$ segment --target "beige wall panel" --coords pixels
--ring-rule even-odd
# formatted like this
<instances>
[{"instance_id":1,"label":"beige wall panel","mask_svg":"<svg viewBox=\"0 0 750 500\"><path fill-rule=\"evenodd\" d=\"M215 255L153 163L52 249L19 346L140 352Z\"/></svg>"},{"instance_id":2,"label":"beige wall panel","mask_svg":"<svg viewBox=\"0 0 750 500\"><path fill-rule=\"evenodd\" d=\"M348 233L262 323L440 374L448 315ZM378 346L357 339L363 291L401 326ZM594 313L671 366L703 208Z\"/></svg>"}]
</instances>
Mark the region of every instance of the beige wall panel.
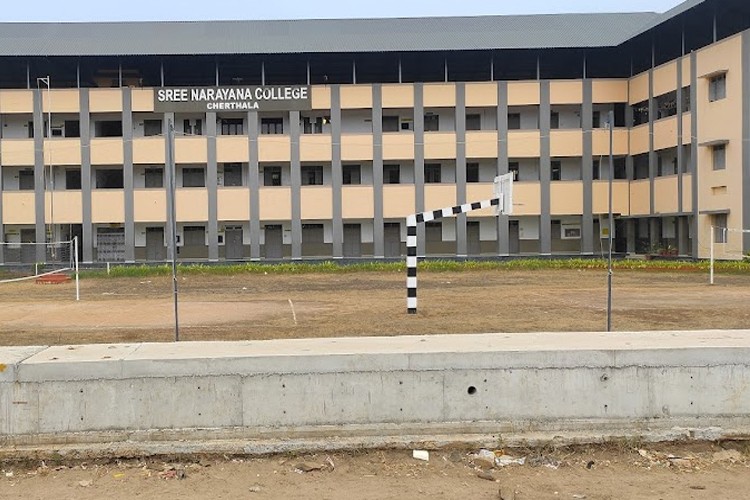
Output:
<instances>
[{"instance_id":1,"label":"beige wall panel","mask_svg":"<svg viewBox=\"0 0 750 500\"><path fill-rule=\"evenodd\" d=\"M550 133L550 147L552 157L578 157L582 156L583 135L581 130L552 130Z\"/></svg>"},{"instance_id":2,"label":"beige wall panel","mask_svg":"<svg viewBox=\"0 0 750 500\"><path fill-rule=\"evenodd\" d=\"M204 137L175 137L175 163L207 163L207 139Z\"/></svg>"},{"instance_id":3,"label":"beige wall panel","mask_svg":"<svg viewBox=\"0 0 750 500\"><path fill-rule=\"evenodd\" d=\"M120 112L122 111L122 93L121 89L90 89L89 94L89 105L91 113Z\"/></svg>"},{"instance_id":4,"label":"beige wall panel","mask_svg":"<svg viewBox=\"0 0 750 500\"><path fill-rule=\"evenodd\" d=\"M383 185L383 210L385 218L403 218L415 213L415 187L412 185Z\"/></svg>"},{"instance_id":5,"label":"beige wall panel","mask_svg":"<svg viewBox=\"0 0 750 500\"><path fill-rule=\"evenodd\" d=\"M653 84L654 97L676 90L677 86L677 61L672 61L656 68L654 71Z\"/></svg>"},{"instance_id":6,"label":"beige wall panel","mask_svg":"<svg viewBox=\"0 0 750 500\"><path fill-rule=\"evenodd\" d=\"M455 133L450 132L446 133L440 132L427 132L424 137L424 152L426 160L439 159L454 159L456 156L456 138Z\"/></svg>"},{"instance_id":7,"label":"beige wall panel","mask_svg":"<svg viewBox=\"0 0 750 500\"><path fill-rule=\"evenodd\" d=\"M412 84L391 84L382 86L382 108L413 108L414 104L414 90Z\"/></svg>"},{"instance_id":8,"label":"beige wall panel","mask_svg":"<svg viewBox=\"0 0 750 500\"><path fill-rule=\"evenodd\" d=\"M330 109L331 105L331 96L330 87L326 86L313 86L311 89L311 103L312 109L321 109L325 110Z\"/></svg>"},{"instance_id":9,"label":"beige wall panel","mask_svg":"<svg viewBox=\"0 0 750 500\"><path fill-rule=\"evenodd\" d=\"M467 158L496 158L498 154L498 136L496 131L466 131L466 154Z\"/></svg>"},{"instance_id":10,"label":"beige wall panel","mask_svg":"<svg viewBox=\"0 0 750 500\"><path fill-rule=\"evenodd\" d=\"M683 212L691 212L693 208L692 205L692 174L683 174L682 180L683 186Z\"/></svg>"},{"instance_id":11,"label":"beige wall panel","mask_svg":"<svg viewBox=\"0 0 750 500\"><path fill-rule=\"evenodd\" d=\"M484 82L480 83L465 83L465 91L466 107L494 107L498 105L498 88L496 82Z\"/></svg>"},{"instance_id":12,"label":"beige wall panel","mask_svg":"<svg viewBox=\"0 0 750 500\"><path fill-rule=\"evenodd\" d=\"M540 104L540 86L538 82L508 82L508 106L529 105Z\"/></svg>"},{"instance_id":13,"label":"beige wall panel","mask_svg":"<svg viewBox=\"0 0 750 500\"><path fill-rule=\"evenodd\" d=\"M92 223L124 223L125 219L124 214L124 194L123 190L108 189L100 190L94 189L91 194L92 200Z\"/></svg>"},{"instance_id":14,"label":"beige wall panel","mask_svg":"<svg viewBox=\"0 0 750 500\"><path fill-rule=\"evenodd\" d=\"M216 138L217 144L217 162L221 163L230 162L249 162L249 145L248 138L243 136L220 136Z\"/></svg>"},{"instance_id":15,"label":"beige wall panel","mask_svg":"<svg viewBox=\"0 0 750 500\"><path fill-rule=\"evenodd\" d=\"M82 221L82 196L80 191L56 191L53 194L48 191L45 195L45 217L47 223L64 224L80 224Z\"/></svg>"},{"instance_id":16,"label":"beige wall panel","mask_svg":"<svg viewBox=\"0 0 750 500\"><path fill-rule=\"evenodd\" d=\"M630 79L629 86L629 103L632 105L649 99L649 83L648 72L644 72Z\"/></svg>"},{"instance_id":17,"label":"beige wall panel","mask_svg":"<svg viewBox=\"0 0 750 500\"><path fill-rule=\"evenodd\" d=\"M630 215L629 200L630 191L629 186L629 182L625 180L615 180L613 183L613 198L612 196L613 213L620 214L624 216ZM592 187L592 214L608 214L609 210L609 187L607 181L594 181Z\"/></svg>"},{"instance_id":18,"label":"beige wall panel","mask_svg":"<svg viewBox=\"0 0 750 500\"><path fill-rule=\"evenodd\" d=\"M594 129L592 132L592 152L593 156L608 156L610 147L609 129ZM629 130L624 129L615 129L613 135L613 155L627 155L629 151Z\"/></svg>"},{"instance_id":19,"label":"beige wall panel","mask_svg":"<svg viewBox=\"0 0 750 500\"><path fill-rule=\"evenodd\" d=\"M206 189L202 188L178 188L176 191L176 217L178 222L202 222L208 220L208 193Z\"/></svg>"},{"instance_id":20,"label":"beige wall panel","mask_svg":"<svg viewBox=\"0 0 750 500\"><path fill-rule=\"evenodd\" d=\"M259 161L264 162L289 162L291 158L291 142L289 136L275 135L270 135L268 136L262 136L258 138L259 157Z\"/></svg>"},{"instance_id":21,"label":"beige wall panel","mask_svg":"<svg viewBox=\"0 0 750 500\"><path fill-rule=\"evenodd\" d=\"M132 107L134 112L153 112L154 108L154 89L132 89L131 93L132 97Z\"/></svg>"},{"instance_id":22,"label":"beige wall panel","mask_svg":"<svg viewBox=\"0 0 750 500\"><path fill-rule=\"evenodd\" d=\"M7 191L2 194L3 217L3 222L5 225L18 224L35 224L35 197L33 191L15 192L11 191Z\"/></svg>"},{"instance_id":23,"label":"beige wall panel","mask_svg":"<svg viewBox=\"0 0 750 500\"><path fill-rule=\"evenodd\" d=\"M592 80L592 98L594 104L605 103L619 103L628 102L628 80Z\"/></svg>"},{"instance_id":24,"label":"beige wall panel","mask_svg":"<svg viewBox=\"0 0 750 500\"><path fill-rule=\"evenodd\" d=\"M440 84L428 83L423 85L423 101L425 107L455 107L456 100L455 96L456 92L455 88L455 84L451 83Z\"/></svg>"},{"instance_id":25,"label":"beige wall panel","mask_svg":"<svg viewBox=\"0 0 750 500\"><path fill-rule=\"evenodd\" d=\"M342 186L342 217L345 219L370 219L374 217L374 199L373 188L370 186Z\"/></svg>"},{"instance_id":26,"label":"beige wall panel","mask_svg":"<svg viewBox=\"0 0 750 500\"><path fill-rule=\"evenodd\" d=\"M306 162L320 161L321 162L330 162L332 158L332 141L330 135L317 134L315 135L302 135L300 138L300 157L301 161Z\"/></svg>"},{"instance_id":27,"label":"beige wall panel","mask_svg":"<svg viewBox=\"0 0 750 500\"><path fill-rule=\"evenodd\" d=\"M246 221L250 219L250 192L249 188L236 187L226 188L219 187L217 194L217 203L218 207L217 216L218 220L223 221Z\"/></svg>"},{"instance_id":28,"label":"beige wall panel","mask_svg":"<svg viewBox=\"0 0 750 500\"><path fill-rule=\"evenodd\" d=\"M550 82L550 100L551 104L581 104L583 97L583 86L581 80L554 80Z\"/></svg>"},{"instance_id":29,"label":"beige wall panel","mask_svg":"<svg viewBox=\"0 0 750 500\"><path fill-rule=\"evenodd\" d=\"M79 113L80 109L80 102L79 91L76 89L52 89L51 94L44 88L42 88L43 113L48 113L50 110L50 100L52 113Z\"/></svg>"},{"instance_id":30,"label":"beige wall panel","mask_svg":"<svg viewBox=\"0 0 750 500\"><path fill-rule=\"evenodd\" d=\"M165 139L161 137L145 137L143 138L133 138L133 162L136 164L165 164Z\"/></svg>"},{"instance_id":31,"label":"beige wall panel","mask_svg":"<svg viewBox=\"0 0 750 500\"><path fill-rule=\"evenodd\" d=\"M342 109L367 109L372 108L372 85L342 85L340 89L341 105Z\"/></svg>"},{"instance_id":32,"label":"beige wall panel","mask_svg":"<svg viewBox=\"0 0 750 500\"><path fill-rule=\"evenodd\" d=\"M630 154L635 155L637 154L648 153L650 148L649 133L649 128L648 124L642 124L630 130Z\"/></svg>"},{"instance_id":33,"label":"beige wall panel","mask_svg":"<svg viewBox=\"0 0 750 500\"><path fill-rule=\"evenodd\" d=\"M351 134L349 135L342 135L341 140L341 147L342 161L373 161L373 137L369 134Z\"/></svg>"},{"instance_id":34,"label":"beige wall panel","mask_svg":"<svg viewBox=\"0 0 750 500\"><path fill-rule=\"evenodd\" d=\"M470 203L492 199L494 196L494 187L493 183L470 183L466 185L467 197L467 202ZM487 208L489 209L484 209L473 211L468 214L471 217L494 216L494 208ZM515 200L515 192L514 190L514 202Z\"/></svg>"},{"instance_id":35,"label":"beige wall panel","mask_svg":"<svg viewBox=\"0 0 750 500\"><path fill-rule=\"evenodd\" d=\"M7 166L33 166L35 162L34 155L34 139L5 139L0 142L2 157L2 165Z\"/></svg>"},{"instance_id":36,"label":"beige wall panel","mask_svg":"<svg viewBox=\"0 0 750 500\"><path fill-rule=\"evenodd\" d=\"M656 178L654 182L654 209L656 214L671 214L679 212L678 195L678 175L671 175L669 176Z\"/></svg>"},{"instance_id":37,"label":"beige wall panel","mask_svg":"<svg viewBox=\"0 0 750 500\"><path fill-rule=\"evenodd\" d=\"M558 182L552 182L550 186L550 209L552 215L575 215L583 213L583 183L580 181L560 181Z\"/></svg>"},{"instance_id":38,"label":"beige wall panel","mask_svg":"<svg viewBox=\"0 0 750 500\"><path fill-rule=\"evenodd\" d=\"M275 221L279 220L284 221L291 219L291 188L287 187L261 187L259 191L260 216L260 220L265 221Z\"/></svg>"},{"instance_id":39,"label":"beige wall panel","mask_svg":"<svg viewBox=\"0 0 750 500\"><path fill-rule=\"evenodd\" d=\"M425 184L425 210L435 210L453 206L456 205L456 185L443 185Z\"/></svg>"},{"instance_id":40,"label":"beige wall panel","mask_svg":"<svg viewBox=\"0 0 750 500\"><path fill-rule=\"evenodd\" d=\"M135 222L163 222L167 220L166 213L167 213L166 190L150 189L140 189L134 191L134 218Z\"/></svg>"},{"instance_id":41,"label":"beige wall panel","mask_svg":"<svg viewBox=\"0 0 750 500\"><path fill-rule=\"evenodd\" d=\"M96 138L91 140L90 151L91 149L91 161L92 165L119 165L123 164L123 140L120 138Z\"/></svg>"},{"instance_id":42,"label":"beige wall panel","mask_svg":"<svg viewBox=\"0 0 750 500\"><path fill-rule=\"evenodd\" d=\"M383 160L406 159L414 159L414 137L413 133L399 132L394 133L383 133Z\"/></svg>"},{"instance_id":43,"label":"beige wall panel","mask_svg":"<svg viewBox=\"0 0 750 500\"><path fill-rule=\"evenodd\" d=\"M33 114L33 91L29 90L4 90L0 92L0 113L6 114L23 113Z\"/></svg>"},{"instance_id":44,"label":"beige wall panel","mask_svg":"<svg viewBox=\"0 0 750 500\"><path fill-rule=\"evenodd\" d=\"M44 158L45 164L49 164L50 162L54 165L81 165L81 146L80 139L71 138L61 139L45 140L44 151Z\"/></svg>"},{"instance_id":45,"label":"beige wall panel","mask_svg":"<svg viewBox=\"0 0 750 500\"><path fill-rule=\"evenodd\" d=\"M650 215L650 181L646 179L644 180L631 181L630 186L630 215Z\"/></svg>"},{"instance_id":46,"label":"beige wall panel","mask_svg":"<svg viewBox=\"0 0 750 500\"><path fill-rule=\"evenodd\" d=\"M332 218L332 188L327 186L303 186L301 189L301 218L304 220L328 220Z\"/></svg>"},{"instance_id":47,"label":"beige wall panel","mask_svg":"<svg viewBox=\"0 0 750 500\"><path fill-rule=\"evenodd\" d=\"M536 158L540 156L540 131L518 131L514 130L509 132L508 137L508 152L509 158Z\"/></svg>"},{"instance_id":48,"label":"beige wall panel","mask_svg":"<svg viewBox=\"0 0 750 500\"><path fill-rule=\"evenodd\" d=\"M516 182L513 186L513 215L519 216L522 215L541 215L541 187L539 182Z\"/></svg>"},{"instance_id":49,"label":"beige wall panel","mask_svg":"<svg viewBox=\"0 0 750 500\"><path fill-rule=\"evenodd\" d=\"M677 146L677 116L671 117L659 120L654 123L654 149L658 150L675 147ZM689 135L689 129L686 134Z\"/></svg>"}]
</instances>

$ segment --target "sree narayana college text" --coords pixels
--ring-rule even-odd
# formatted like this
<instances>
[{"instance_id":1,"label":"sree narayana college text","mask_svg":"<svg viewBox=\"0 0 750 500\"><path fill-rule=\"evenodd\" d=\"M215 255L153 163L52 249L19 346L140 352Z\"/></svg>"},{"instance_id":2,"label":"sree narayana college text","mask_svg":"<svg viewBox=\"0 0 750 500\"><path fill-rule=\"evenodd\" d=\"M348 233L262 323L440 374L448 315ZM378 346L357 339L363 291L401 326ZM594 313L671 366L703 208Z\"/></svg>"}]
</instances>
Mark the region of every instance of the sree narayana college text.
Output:
<instances>
[{"instance_id":1,"label":"sree narayana college text","mask_svg":"<svg viewBox=\"0 0 750 500\"><path fill-rule=\"evenodd\" d=\"M250 110L259 109L262 103L309 101L309 88L305 86L288 86L274 87L259 86L257 87L229 87L207 88L172 88L158 89L156 96L157 102L162 105L167 104L189 104L204 106L206 110Z\"/></svg>"}]
</instances>

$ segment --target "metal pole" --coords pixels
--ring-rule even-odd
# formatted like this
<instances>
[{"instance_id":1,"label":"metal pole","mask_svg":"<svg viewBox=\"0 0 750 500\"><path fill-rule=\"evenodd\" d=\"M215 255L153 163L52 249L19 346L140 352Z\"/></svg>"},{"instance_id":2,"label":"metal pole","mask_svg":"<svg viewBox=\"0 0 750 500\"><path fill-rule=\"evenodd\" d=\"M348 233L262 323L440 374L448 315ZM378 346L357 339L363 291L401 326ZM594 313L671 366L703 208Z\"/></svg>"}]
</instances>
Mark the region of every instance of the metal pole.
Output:
<instances>
[{"instance_id":1,"label":"metal pole","mask_svg":"<svg viewBox=\"0 0 750 500\"><path fill-rule=\"evenodd\" d=\"M79 271L78 248L78 236L75 236L73 240L74 262L75 277L76 291L76 301L80 301Z\"/></svg>"},{"instance_id":2,"label":"metal pole","mask_svg":"<svg viewBox=\"0 0 750 500\"><path fill-rule=\"evenodd\" d=\"M175 342L179 341L178 291L177 270L176 258L177 246L176 202L175 198L176 194L176 177L173 146L174 148L174 125L170 118L167 123L167 170L169 178L170 200L170 204L169 208L170 214L169 220L171 233L170 244L172 273L174 308L174 324Z\"/></svg>"},{"instance_id":3,"label":"metal pole","mask_svg":"<svg viewBox=\"0 0 750 500\"><path fill-rule=\"evenodd\" d=\"M612 279L613 275L612 262L613 240L614 219L613 216L613 179L614 175L613 154L613 141L614 113L610 109L608 118L609 122L609 138L610 142L609 159L609 169L608 190L609 194L608 221L608 241L609 245L608 252L608 292L607 299L607 332L612 332Z\"/></svg>"},{"instance_id":4,"label":"metal pole","mask_svg":"<svg viewBox=\"0 0 750 500\"><path fill-rule=\"evenodd\" d=\"M710 285L714 285L714 263L715 257L714 259L715 233L715 229L712 224L710 231Z\"/></svg>"}]
</instances>

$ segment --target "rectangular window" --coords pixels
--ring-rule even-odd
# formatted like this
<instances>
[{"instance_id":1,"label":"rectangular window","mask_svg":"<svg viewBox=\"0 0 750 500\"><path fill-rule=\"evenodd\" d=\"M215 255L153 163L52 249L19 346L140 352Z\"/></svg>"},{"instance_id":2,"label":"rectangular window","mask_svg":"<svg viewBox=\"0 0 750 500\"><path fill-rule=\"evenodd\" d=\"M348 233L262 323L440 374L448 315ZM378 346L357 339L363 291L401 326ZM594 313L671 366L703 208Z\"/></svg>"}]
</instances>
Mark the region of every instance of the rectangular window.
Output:
<instances>
[{"instance_id":1,"label":"rectangular window","mask_svg":"<svg viewBox=\"0 0 750 500\"><path fill-rule=\"evenodd\" d=\"M631 106L632 111L633 115L633 126L636 126L648 123L649 119L649 104L647 100L642 102L638 103Z\"/></svg>"},{"instance_id":2,"label":"rectangular window","mask_svg":"<svg viewBox=\"0 0 750 500\"><path fill-rule=\"evenodd\" d=\"M19 190L34 190L34 184L35 186L34 177L34 170L30 169L19 170Z\"/></svg>"},{"instance_id":3,"label":"rectangular window","mask_svg":"<svg viewBox=\"0 0 750 500\"><path fill-rule=\"evenodd\" d=\"M122 137L122 121L116 120L118 121L102 121L96 122L95 127L95 137Z\"/></svg>"},{"instance_id":4,"label":"rectangular window","mask_svg":"<svg viewBox=\"0 0 750 500\"><path fill-rule=\"evenodd\" d=\"M183 179L182 186L185 187L205 187L205 172L204 168L182 168L182 175Z\"/></svg>"},{"instance_id":5,"label":"rectangular window","mask_svg":"<svg viewBox=\"0 0 750 500\"><path fill-rule=\"evenodd\" d=\"M439 115L429 113L424 115L424 128L425 132L435 132L439 131Z\"/></svg>"},{"instance_id":6,"label":"rectangular window","mask_svg":"<svg viewBox=\"0 0 750 500\"><path fill-rule=\"evenodd\" d=\"M243 119L239 118L235 118L231 119L221 119L221 135L244 135Z\"/></svg>"},{"instance_id":7,"label":"rectangular window","mask_svg":"<svg viewBox=\"0 0 750 500\"><path fill-rule=\"evenodd\" d=\"M323 167L318 165L314 166L301 166L301 184L304 186L308 186L323 185Z\"/></svg>"},{"instance_id":8,"label":"rectangular window","mask_svg":"<svg viewBox=\"0 0 750 500\"><path fill-rule=\"evenodd\" d=\"M441 183L441 164L425 164L424 169L425 183Z\"/></svg>"},{"instance_id":9,"label":"rectangular window","mask_svg":"<svg viewBox=\"0 0 750 500\"><path fill-rule=\"evenodd\" d=\"M96 172L96 189L123 189L123 169L98 169Z\"/></svg>"},{"instance_id":10,"label":"rectangular window","mask_svg":"<svg viewBox=\"0 0 750 500\"><path fill-rule=\"evenodd\" d=\"M29 138L34 138L34 123L33 121L29 121L27 124L28 139ZM46 136L46 133L43 135Z\"/></svg>"},{"instance_id":11,"label":"rectangular window","mask_svg":"<svg viewBox=\"0 0 750 500\"><path fill-rule=\"evenodd\" d=\"M655 98L656 104L657 119L661 119L677 115L677 91L672 91Z\"/></svg>"},{"instance_id":12,"label":"rectangular window","mask_svg":"<svg viewBox=\"0 0 750 500\"><path fill-rule=\"evenodd\" d=\"M518 181L519 177L519 162L509 162L509 173L513 173L513 182Z\"/></svg>"},{"instance_id":13,"label":"rectangular window","mask_svg":"<svg viewBox=\"0 0 750 500\"><path fill-rule=\"evenodd\" d=\"M383 184L400 184L400 165L383 165Z\"/></svg>"},{"instance_id":14,"label":"rectangular window","mask_svg":"<svg viewBox=\"0 0 750 500\"><path fill-rule=\"evenodd\" d=\"M602 128L601 125L601 112L599 111L593 111L592 128L597 129Z\"/></svg>"},{"instance_id":15,"label":"rectangular window","mask_svg":"<svg viewBox=\"0 0 750 500\"><path fill-rule=\"evenodd\" d=\"M712 221L712 225L714 228L714 243L727 243L727 233L725 230L727 227L727 214L713 214L711 217Z\"/></svg>"},{"instance_id":16,"label":"rectangular window","mask_svg":"<svg viewBox=\"0 0 750 500\"><path fill-rule=\"evenodd\" d=\"M726 169L726 146L727 145L723 144L713 146L712 151L712 166L713 170L722 170Z\"/></svg>"},{"instance_id":17,"label":"rectangular window","mask_svg":"<svg viewBox=\"0 0 750 500\"><path fill-rule=\"evenodd\" d=\"M80 120L64 120L64 133L65 137L72 138L76 138L80 137Z\"/></svg>"},{"instance_id":18,"label":"rectangular window","mask_svg":"<svg viewBox=\"0 0 750 500\"><path fill-rule=\"evenodd\" d=\"M481 114L466 114L466 131L476 131L481 130Z\"/></svg>"},{"instance_id":19,"label":"rectangular window","mask_svg":"<svg viewBox=\"0 0 750 500\"><path fill-rule=\"evenodd\" d=\"M263 168L264 181L264 186L282 186L282 174L281 167L275 166L269 166Z\"/></svg>"},{"instance_id":20,"label":"rectangular window","mask_svg":"<svg viewBox=\"0 0 750 500\"><path fill-rule=\"evenodd\" d=\"M323 134L323 127L325 124L330 123L330 117L303 117L302 122L302 128L304 134Z\"/></svg>"},{"instance_id":21,"label":"rectangular window","mask_svg":"<svg viewBox=\"0 0 750 500\"><path fill-rule=\"evenodd\" d=\"M552 161L551 164L551 180L554 181L560 181L561 179L561 162L559 161Z\"/></svg>"},{"instance_id":22,"label":"rectangular window","mask_svg":"<svg viewBox=\"0 0 750 500\"><path fill-rule=\"evenodd\" d=\"M709 101L714 102L726 98L726 72L718 75L714 76L709 79Z\"/></svg>"},{"instance_id":23,"label":"rectangular window","mask_svg":"<svg viewBox=\"0 0 750 500\"><path fill-rule=\"evenodd\" d=\"M508 113L508 130L521 130L521 117L520 113Z\"/></svg>"},{"instance_id":24,"label":"rectangular window","mask_svg":"<svg viewBox=\"0 0 750 500\"><path fill-rule=\"evenodd\" d=\"M205 226L186 226L183 228L184 242L184 246L205 246Z\"/></svg>"},{"instance_id":25,"label":"rectangular window","mask_svg":"<svg viewBox=\"0 0 750 500\"><path fill-rule=\"evenodd\" d=\"M361 170L360 165L343 165L343 185L357 185L361 184Z\"/></svg>"},{"instance_id":26,"label":"rectangular window","mask_svg":"<svg viewBox=\"0 0 750 500\"><path fill-rule=\"evenodd\" d=\"M600 160L593 160L592 173L592 179L595 180L600 180L601 178L601 174L600 170L601 164Z\"/></svg>"},{"instance_id":27,"label":"rectangular window","mask_svg":"<svg viewBox=\"0 0 750 500\"><path fill-rule=\"evenodd\" d=\"M399 132L399 116L383 116L382 121L382 132Z\"/></svg>"},{"instance_id":28,"label":"rectangular window","mask_svg":"<svg viewBox=\"0 0 750 500\"><path fill-rule=\"evenodd\" d=\"M164 188L164 172L163 168L145 168L145 188Z\"/></svg>"},{"instance_id":29,"label":"rectangular window","mask_svg":"<svg viewBox=\"0 0 750 500\"><path fill-rule=\"evenodd\" d=\"M560 127L560 116L558 112L551 112L550 121L550 128L554 130L555 129L559 129Z\"/></svg>"},{"instance_id":30,"label":"rectangular window","mask_svg":"<svg viewBox=\"0 0 750 500\"><path fill-rule=\"evenodd\" d=\"M466 183L479 183L479 163L467 163L466 168Z\"/></svg>"},{"instance_id":31,"label":"rectangular window","mask_svg":"<svg viewBox=\"0 0 750 500\"><path fill-rule=\"evenodd\" d=\"M81 169L66 169L65 174L65 190L81 190Z\"/></svg>"},{"instance_id":32,"label":"rectangular window","mask_svg":"<svg viewBox=\"0 0 750 500\"><path fill-rule=\"evenodd\" d=\"M148 137L151 136L157 136L162 134L162 120L144 120L144 136Z\"/></svg>"},{"instance_id":33,"label":"rectangular window","mask_svg":"<svg viewBox=\"0 0 750 500\"><path fill-rule=\"evenodd\" d=\"M284 134L283 125L283 118L261 118L261 135L280 135Z\"/></svg>"},{"instance_id":34,"label":"rectangular window","mask_svg":"<svg viewBox=\"0 0 750 500\"><path fill-rule=\"evenodd\" d=\"M239 187L243 185L242 180L242 163L224 163L224 187Z\"/></svg>"},{"instance_id":35,"label":"rectangular window","mask_svg":"<svg viewBox=\"0 0 750 500\"><path fill-rule=\"evenodd\" d=\"M691 90L690 86L686 86L681 89L682 97L682 112L691 112Z\"/></svg>"}]
</instances>

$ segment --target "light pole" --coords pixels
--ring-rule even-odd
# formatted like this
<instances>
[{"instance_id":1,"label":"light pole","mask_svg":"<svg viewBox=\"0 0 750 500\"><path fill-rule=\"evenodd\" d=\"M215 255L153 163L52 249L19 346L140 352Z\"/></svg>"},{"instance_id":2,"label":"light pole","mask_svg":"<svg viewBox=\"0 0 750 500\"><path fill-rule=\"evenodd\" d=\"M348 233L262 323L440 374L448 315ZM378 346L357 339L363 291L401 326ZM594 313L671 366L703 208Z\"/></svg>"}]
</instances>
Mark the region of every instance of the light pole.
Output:
<instances>
[{"instance_id":1,"label":"light pole","mask_svg":"<svg viewBox=\"0 0 750 500\"><path fill-rule=\"evenodd\" d=\"M607 332L612 332L612 277L613 273L612 262L613 240L614 219L613 214L613 178L614 174L613 153L613 140L614 118L614 112L610 111L608 116L609 128L609 163L608 186L608 196L609 200L608 213L608 282L607 305Z\"/></svg>"},{"instance_id":2,"label":"light pole","mask_svg":"<svg viewBox=\"0 0 750 500\"><path fill-rule=\"evenodd\" d=\"M47 162L49 166L49 182L48 180L50 195L50 224L49 237L50 241L55 241L54 232L54 177L51 147L49 148L44 148L47 154ZM37 77L37 84L39 91L40 89L40 83L44 83L47 87L47 106L48 110L47 129L47 141L51 140L52 136L51 129L52 107L50 76L45 77ZM44 138L42 138L43 144L44 145Z\"/></svg>"}]
</instances>

